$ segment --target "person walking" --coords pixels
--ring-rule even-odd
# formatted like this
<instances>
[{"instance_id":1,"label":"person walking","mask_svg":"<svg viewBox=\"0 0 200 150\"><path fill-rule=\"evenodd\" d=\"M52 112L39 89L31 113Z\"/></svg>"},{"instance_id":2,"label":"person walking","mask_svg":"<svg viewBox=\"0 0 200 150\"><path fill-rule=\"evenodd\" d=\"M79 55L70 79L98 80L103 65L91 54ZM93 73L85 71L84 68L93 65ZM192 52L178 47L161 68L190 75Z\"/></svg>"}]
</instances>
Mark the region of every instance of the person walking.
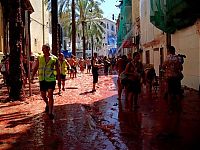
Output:
<instances>
[{"instance_id":1,"label":"person walking","mask_svg":"<svg viewBox=\"0 0 200 150\"><path fill-rule=\"evenodd\" d=\"M78 63L77 64L76 57L73 55L72 54L70 61L69 61L71 68L70 78L73 78L71 79L76 78L77 71L77 67Z\"/></svg>"},{"instance_id":2,"label":"person walking","mask_svg":"<svg viewBox=\"0 0 200 150\"><path fill-rule=\"evenodd\" d=\"M7 63L7 56L6 55L2 57L4 58L1 60L1 73L3 76L3 81L5 85L6 83L7 74L8 74L6 65Z\"/></svg>"},{"instance_id":3,"label":"person walking","mask_svg":"<svg viewBox=\"0 0 200 150\"><path fill-rule=\"evenodd\" d=\"M84 61L83 57L81 57L78 63L78 64L80 68L80 72L83 73L84 73L85 65L85 59Z\"/></svg>"},{"instance_id":4,"label":"person walking","mask_svg":"<svg viewBox=\"0 0 200 150\"><path fill-rule=\"evenodd\" d=\"M104 66L104 75L108 75L109 71L109 68L111 64L108 58L106 57L108 56L104 56L103 60Z\"/></svg>"},{"instance_id":5,"label":"person walking","mask_svg":"<svg viewBox=\"0 0 200 150\"><path fill-rule=\"evenodd\" d=\"M98 53L94 53L94 56L92 60L92 69L93 81L93 85L92 92L95 92L96 90L96 83L98 83L98 69L102 66L104 65L98 63L97 54Z\"/></svg>"},{"instance_id":6,"label":"person walking","mask_svg":"<svg viewBox=\"0 0 200 150\"><path fill-rule=\"evenodd\" d=\"M146 76L145 80L147 89L149 93L152 93L153 82L156 82L157 81L156 76L156 74L154 66L152 64L148 64L150 65L146 68L145 72L146 70Z\"/></svg>"},{"instance_id":7,"label":"person walking","mask_svg":"<svg viewBox=\"0 0 200 150\"><path fill-rule=\"evenodd\" d=\"M168 54L166 59L163 65L164 71L165 69L165 73L166 81L168 86L167 90L169 106L169 113L175 112L175 111L179 112L182 110L181 103L181 81L183 76L182 73L183 67L181 62L180 61L179 57L175 54L175 50L174 46L169 46L168 49Z\"/></svg>"},{"instance_id":8,"label":"person walking","mask_svg":"<svg viewBox=\"0 0 200 150\"><path fill-rule=\"evenodd\" d=\"M65 60L64 56L61 52L59 55L58 61L59 65L60 75L61 82L58 83L59 93L60 95L61 93L61 84L62 86L62 91L65 91L65 84L66 76L67 68L71 69L69 68L71 68L69 62L68 64L67 60Z\"/></svg>"},{"instance_id":9,"label":"person walking","mask_svg":"<svg viewBox=\"0 0 200 150\"><path fill-rule=\"evenodd\" d=\"M134 101L134 107L135 109L139 107L138 104L138 97L141 91L141 79L145 80L144 79L144 69L143 65L140 61L140 53L138 52L134 52L133 54L133 58L131 62L130 62L126 65L125 74L129 76L128 77L129 82L127 86L128 94L128 104L129 102L128 108L131 112L133 104Z\"/></svg>"},{"instance_id":10,"label":"person walking","mask_svg":"<svg viewBox=\"0 0 200 150\"><path fill-rule=\"evenodd\" d=\"M35 67L33 70L33 73L31 79L33 80L35 74L39 69L39 79L41 96L46 104L45 111L47 113L48 113L50 119L54 119L53 108L54 101L53 96L53 91L55 90L56 82L55 68L58 76L58 80L60 83L60 72L58 62L58 58L50 53L50 48L48 44L46 44L42 46L43 55L38 56ZM48 92L48 96L46 95Z\"/></svg>"},{"instance_id":11,"label":"person walking","mask_svg":"<svg viewBox=\"0 0 200 150\"><path fill-rule=\"evenodd\" d=\"M116 69L118 73L118 78L117 82L118 88L118 100L121 100L122 92L123 88L124 90L125 85L126 84L121 81L124 79L121 79L122 72L124 72L127 64L128 62L127 57L128 56L124 55L122 56L117 60L116 65ZM125 89L125 99L127 98L126 95L127 96L126 92L127 93Z\"/></svg>"},{"instance_id":12,"label":"person walking","mask_svg":"<svg viewBox=\"0 0 200 150\"><path fill-rule=\"evenodd\" d=\"M91 59L89 58L87 58L86 61L87 73L90 73L91 67Z\"/></svg>"},{"instance_id":13,"label":"person walking","mask_svg":"<svg viewBox=\"0 0 200 150\"><path fill-rule=\"evenodd\" d=\"M1 73L3 76L4 85L6 85L8 92L9 94L10 90L10 77L9 62L9 57L10 59L9 55L5 55L1 61Z\"/></svg>"}]
</instances>

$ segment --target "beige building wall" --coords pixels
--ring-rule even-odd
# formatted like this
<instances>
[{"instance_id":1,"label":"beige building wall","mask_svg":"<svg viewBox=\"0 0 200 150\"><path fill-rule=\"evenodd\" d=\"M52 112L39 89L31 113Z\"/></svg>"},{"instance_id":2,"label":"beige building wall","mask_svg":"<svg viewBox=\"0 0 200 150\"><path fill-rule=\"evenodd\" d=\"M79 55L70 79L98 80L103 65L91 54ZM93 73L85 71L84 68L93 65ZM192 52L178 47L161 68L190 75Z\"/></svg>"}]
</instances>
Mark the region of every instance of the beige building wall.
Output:
<instances>
[{"instance_id":1,"label":"beige building wall","mask_svg":"<svg viewBox=\"0 0 200 150\"><path fill-rule=\"evenodd\" d=\"M175 33L171 35L171 43L176 49L176 53L178 54L182 54L186 55L185 63L183 64L184 70L183 69L184 78L182 82L182 84L188 87L199 90L200 78L200 20L198 20L194 25L175 32ZM167 53L166 44L166 34L164 33L160 30L150 23L150 1L148 0L141 0L140 3L140 19L141 41L141 47L143 50L143 63L146 63L147 59L146 58L146 53L148 52L150 57L149 60L152 65L153 63L156 70L157 75L158 75L160 62L160 54L162 47L163 49L164 57L165 59Z\"/></svg>"},{"instance_id":2,"label":"beige building wall","mask_svg":"<svg viewBox=\"0 0 200 150\"><path fill-rule=\"evenodd\" d=\"M139 34L140 36L140 9L139 4L140 6L140 0L132 0L132 27L133 31L132 29L133 35L133 40L134 42L134 37L138 36ZM133 47L133 51L135 51L138 49L135 47Z\"/></svg>"},{"instance_id":3,"label":"beige building wall","mask_svg":"<svg viewBox=\"0 0 200 150\"><path fill-rule=\"evenodd\" d=\"M131 23L135 24L136 19L138 18L140 14L139 10L139 6L140 0L132 0L132 20L133 22Z\"/></svg>"},{"instance_id":4,"label":"beige building wall","mask_svg":"<svg viewBox=\"0 0 200 150\"><path fill-rule=\"evenodd\" d=\"M198 90L199 89L200 79L200 33L198 27L199 20L195 25L186 28L175 32L175 34L172 34L172 45L174 45L176 49L177 53L186 55L185 63L183 64L184 70L183 69L184 78L182 82L182 84L187 86Z\"/></svg>"},{"instance_id":5,"label":"beige building wall","mask_svg":"<svg viewBox=\"0 0 200 150\"><path fill-rule=\"evenodd\" d=\"M161 63L160 58L162 48L165 56L166 54L166 35L160 30L153 25L150 21L150 1L148 0L140 0L140 24L141 40L140 38L141 49L143 49L143 63L148 63L147 60L147 53L149 53L149 56L150 64L153 64L155 68L157 76L158 74L159 76L159 67Z\"/></svg>"},{"instance_id":6,"label":"beige building wall","mask_svg":"<svg viewBox=\"0 0 200 150\"><path fill-rule=\"evenodd\" d=\"M44 1L46 0L30 0L31 3L33 7L34 11L30 16L31 23L30 24L31 42L31 51L34 53L39 53L43 52L41 50L42 45L46 43L49 43L49 12L47 10L47 6ZM43 7L41 6L44 6L44 10L43 12ZM44 29L43 27L44 24Z\"/></svg>"}]
</instances>

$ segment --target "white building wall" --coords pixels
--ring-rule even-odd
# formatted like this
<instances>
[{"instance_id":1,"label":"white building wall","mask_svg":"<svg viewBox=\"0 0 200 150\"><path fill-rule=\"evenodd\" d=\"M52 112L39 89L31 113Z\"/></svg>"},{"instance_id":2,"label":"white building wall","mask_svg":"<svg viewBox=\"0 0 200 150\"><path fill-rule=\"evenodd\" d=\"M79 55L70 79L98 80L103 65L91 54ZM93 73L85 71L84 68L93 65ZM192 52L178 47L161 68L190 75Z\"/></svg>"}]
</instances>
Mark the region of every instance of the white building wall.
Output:
<instances>
[{"instance_id":1,"label":"white building wall","mask_svg":"<svg viewBox=\"0 0 200 150\"><path fill-rule=\"evenodd\" d=\"M30 16L31 23L30 23L31 41L31 49L33 53L39 53L43 52L41 50L43 44L47 43L49 43L49 12L47 10L47 6L48 5L44 5L44 43L43 42L43 24L42 1L45 1L43 0L30 0L31 3L33 7L34 11ZM43 3L45 4L45 2Z\"/></svg>"},{"instance_id":2,"label":"white building wall","mask_svg":"<svg viewBox=\"0 0 200 150\"><path fill-rule=\"evenodd\" d=\"M141 47L143 50L143 63L146 63L146 51L150 50L150 64L153 64L155 68L157 76L159 74L160 58L160 48L164 48L166 52L166 44L165 37L166 35L160 30L153 25L150 21L150 1L148 0L140 0L140 23L141 39L140 41ZM159 51L155 51L156 47L157 49L158 47ZM157 42L152 42L155 41Z\"/></svg>"},{"instance_id":3,"label":"white building wall","mask_svg":"<svg viewBox=\"0 0 200 150\"><path fill-rule=\"evenodd\" d=\"M183 54L186 55L185 63L183 65L184 71L183 69L184 78L182 82L182 84L187 86L198 90L200 82L200 35L197 31L197 27L198 26L194 25L181 30L180 30L176 32L172 36L172 45L175 46L177 53Z\"/></svg>"},{"instance_id":4,"label":"white building wall","mask_svg":"<svg viewBox=\"0 0 200 150\"><path fill-rule=\"evenodd\" d=\"M104 18L103 17L102 21L106 26L104 29L105 33L104 33L103 37L105 37L102 42L103 44L100 50L99 51L99 55L107 56L108 57L109 52L110 48L115 48L117 47L115 43L115 45L108 45L108 36L112 34L116 36L116 23L108 19ZM111 30L111 26L113 25L114 27L114 31ZM107 26L108 24L108 28Z\"/></svg>"},{"instance_id":5,"label":"white building wall","mask_svg":"<svg viewBox=\"0 0 200 150\"><path fill-rule=\"evenodd\" d=\"M184 78L182 82L182 84L191 88L197 89L198 90L199 89L200 79L200 20L194 24L194 25L175 32L175 33L171 35L171 45L175 46L177 55L178 53L186 55L185 63L183 64L184 70L183 69ZM141 46L143 50L143 63L146 63L146 51L149 50L150 52L150 63L154 64L154 65L156 69L156 73L158 74L158 67L160 62L160 58L158 52L153 50L155 48L164 48L164 55L166 56L167 52L166 45L166 36L165 34L150 23L150 4L149 0L141 0L140 3L140 14ZM151 41L157 41L157 43L156 44Z\"/></svg>"}]
</instances>

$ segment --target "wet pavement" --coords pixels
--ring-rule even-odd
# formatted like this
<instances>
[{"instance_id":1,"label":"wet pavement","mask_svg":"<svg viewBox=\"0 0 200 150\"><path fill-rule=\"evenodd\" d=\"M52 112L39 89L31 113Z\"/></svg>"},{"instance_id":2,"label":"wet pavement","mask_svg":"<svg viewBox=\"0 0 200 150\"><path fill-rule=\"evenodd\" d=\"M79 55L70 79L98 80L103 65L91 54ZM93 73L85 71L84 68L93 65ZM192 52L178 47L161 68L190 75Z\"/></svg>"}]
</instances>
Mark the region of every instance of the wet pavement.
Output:
<instances>
[{"instance_id":1,"label":"wet pavement","mask_svg":"<svg viewBox=\"0 0 200 150\"><path fill-rule=\"evenodd\" d=\"M139 98L139 109L131 112L125 111L124 98L121 100L117 100L117 89L116 85L117 75L100 76L97 91L91 93L92 85L92 78L91 74L78 74L77 78L66 81L66 90L62 92L62 96L58 95L58 88L55 92L55 106L54 108L55 118L52 122L44 112L45 105L39 94L39 87L37 81L33 84L33 95L22 101L10 102L6 102L6 88L1 86L0 93L0 149L11 150L15 149L24 150L105 150L192 150L196 150L200 149L200 98L197 91L186 88L182 102L183 106L183 113L168 114L167 102L163 98L162 87L158 93L147 94L144 86L143 91Z\"/></svg>"}]
</instances>

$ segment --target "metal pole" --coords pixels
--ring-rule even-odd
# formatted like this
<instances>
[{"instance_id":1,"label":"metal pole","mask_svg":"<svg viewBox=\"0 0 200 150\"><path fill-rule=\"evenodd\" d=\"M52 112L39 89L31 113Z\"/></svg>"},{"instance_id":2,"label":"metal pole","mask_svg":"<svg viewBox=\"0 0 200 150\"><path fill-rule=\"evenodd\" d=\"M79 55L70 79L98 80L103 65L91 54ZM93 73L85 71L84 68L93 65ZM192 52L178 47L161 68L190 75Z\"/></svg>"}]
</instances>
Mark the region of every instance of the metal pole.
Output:
<instances>
[{"instance_id":1,"label":"metal pole","mask_svg":"<svg viewBox=\"0 0 200 150\"><path fill-rule=\"evenodd\" d=\"M51 0L52 14L52 51L53 55L57 56L58 41L57 27L58 21L58 17L57 13L58 15L57 8L57 0Z\"/></svg>"},{"instance_id":2,"label":"metal pole","mask_svg":"<svg viewBox=\"0 0 200 150\"><path fill-rule=\"evenodd\" d=\"M83 42L83 59L85 60L86 53L85 55L86 51L86 47L85 40L85 22L83 20L82 23L83 37L82 36L83 40L82 38Z\"/></svg>"},{"instance_id":3,"label":"metal pole","mask_svg":"<svg viewBox=\"0 0 200 150\"><path fill-rule=\"evenodd\" d=\"M29 17L29 14L27 10L25 12L25 33L26 37L25 35L26 39L26 44L25 45L27 56L28 70L28 74L29 88L29 96L33 95L32 94L31 85L30 72L31 68L30 63L30 56L29 41L29 32L28 27L29 29L28 24L29 26L29 19L28 21Z\"/></svg>"},{"instance_id":4,"label":"metal pole","mask_svg":"<svg viewBox=\"0 0 200 150\"><path fill-rule=\"evenodd\" d=\"M42 0L42 19L43 33L43 44L45 44L45 37L44 24L44 0Z\"/></svg>"},{"instance_id":5,"label":"metal pole","mask_svg":"<svg viewBox=\"0 0 200 150\"><path fill-rule=\"evenodd\" d=\"M72 7L71 5L72 11L72 53L75 57L76 55L76 29L75 14L75 0L72 0Z\"/></svg>"}]
</instances>

